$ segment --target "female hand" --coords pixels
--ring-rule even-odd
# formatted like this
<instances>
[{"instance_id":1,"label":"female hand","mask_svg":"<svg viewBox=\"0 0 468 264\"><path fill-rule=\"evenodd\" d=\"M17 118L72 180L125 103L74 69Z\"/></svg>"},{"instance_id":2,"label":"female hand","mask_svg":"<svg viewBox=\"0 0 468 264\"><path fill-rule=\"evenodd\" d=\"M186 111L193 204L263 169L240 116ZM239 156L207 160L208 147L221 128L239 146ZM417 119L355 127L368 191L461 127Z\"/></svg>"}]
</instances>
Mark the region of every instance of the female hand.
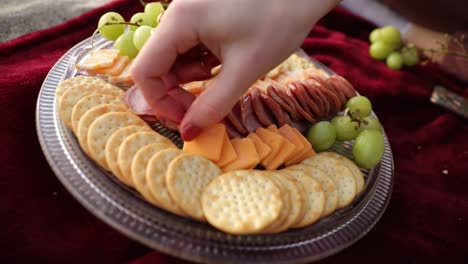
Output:
<instances>
[{"instance_id":1,"label":"female hand","mask_svg":"<svg viewBox=\"0 0 468 264\"><path fill-rule=\"evenodd\" d=\"M174 0L165 13L162 20L136 59L132 73L135 82L157 117L179 125L179 130L184 140L189 141L196 137L202 129L224 118L236 102L253 82L284 60L299 47L314 24L336 4L338 0L292 0ZM223 68L214 79L211 86L196 99L177 85L181 83L211 78L210 70L220 62ZM204 52L199 47L205 47L209 52Z\"/></svg>"}]
</instances>

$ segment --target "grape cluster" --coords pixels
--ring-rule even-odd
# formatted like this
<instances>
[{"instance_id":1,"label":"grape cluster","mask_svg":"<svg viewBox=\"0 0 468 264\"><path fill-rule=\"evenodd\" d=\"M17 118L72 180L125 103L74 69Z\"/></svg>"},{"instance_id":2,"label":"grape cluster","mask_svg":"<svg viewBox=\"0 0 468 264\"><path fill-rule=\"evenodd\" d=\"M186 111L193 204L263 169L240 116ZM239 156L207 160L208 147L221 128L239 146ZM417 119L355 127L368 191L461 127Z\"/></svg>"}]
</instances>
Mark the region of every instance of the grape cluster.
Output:
<instances>
[{"instance_id":1,"label":"grape cluster","mask_svg":"<svg viewBox=\"0 0 468 264\"><path fill-rule=\"evenodd\" d=\"M155 28L158 24L158 17L164 12L164 8L162 4L158 2L151 3L147 3L144 8L144 12L135 13L127 23L122 16L115 12L108 12L101 16L98 23L98 31L106 40L114 41L114 48L119 49L121 56L128 56L132 58L136 57L139 51L144 45L147 40L150 36L153 28ZM126 29L126 25L128 25L127 31Z\"/></svg>"},{"instance_id":2,"label":"grape cluster","mask_svg":"<svg viewBox=\"0 0 468 264\"><path fill-rule=\"evenodd\" d=\"M400 31L396 28L392 26L386 26L384 27L375 29L370 33L369 38L371 44L369 48L369 52L371 57L378 60L385 60L388 67L395 70L399 70L404 66L415 66L419 61L419 53L417 48L412 44L403 44Z\"/></svg>"},{"instance_id":3,"label":"grape cluster","mask_svg":"<svg viewBox=\"0 0 468 264\"><path fill-rule=\"evenodd\" d=\"M377 165L380 161L384 152L384 140L382 132L382 127L379 121L375 118L370 116L372 110L372 106L370 100L363 96L355 96L348 100L346 107L345 114L334 117L331 121L322 121L315 124L308 131L308 138L315 150L322 151L329 149L336 141L344 141L355 140L353 147L353 153L355 161L361 168L371 168Z\"/></svg>"}]
</instances>

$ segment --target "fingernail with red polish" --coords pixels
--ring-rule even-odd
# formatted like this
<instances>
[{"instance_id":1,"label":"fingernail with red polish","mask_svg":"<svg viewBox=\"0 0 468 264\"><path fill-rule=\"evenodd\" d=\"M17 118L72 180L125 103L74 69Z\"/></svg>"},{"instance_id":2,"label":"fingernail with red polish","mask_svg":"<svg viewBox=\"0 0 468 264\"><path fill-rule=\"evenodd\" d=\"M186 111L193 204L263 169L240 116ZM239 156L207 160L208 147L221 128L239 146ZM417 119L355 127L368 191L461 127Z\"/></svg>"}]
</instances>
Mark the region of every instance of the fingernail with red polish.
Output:
<instances>
[{"instance_id":1,"label":"fingernail with red polish","mask_svg":"<svg viewBox=\"0 0 468 264\"><path fill-rule=\"evenodd\" d=\"M185 141L190 141L194 139L201 133L202 129L197 126L194 125L189 123L190 124L187 124L182 127L180 132L181 132L182 139Z\"/></svg>"}]
</instances>

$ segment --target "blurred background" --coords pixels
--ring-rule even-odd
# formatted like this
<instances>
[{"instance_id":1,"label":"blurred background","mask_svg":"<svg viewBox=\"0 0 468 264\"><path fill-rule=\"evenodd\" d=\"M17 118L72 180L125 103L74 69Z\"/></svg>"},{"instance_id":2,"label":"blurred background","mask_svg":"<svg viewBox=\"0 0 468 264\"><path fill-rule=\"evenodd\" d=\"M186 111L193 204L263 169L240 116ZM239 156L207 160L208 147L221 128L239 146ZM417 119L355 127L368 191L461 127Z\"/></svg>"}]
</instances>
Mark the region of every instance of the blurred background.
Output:
<instances>
[{"instance_id":1,"label":"blurred background","mask_svg":"<svg viewBox=\"0 0 468 264\"><path fill-rule=\"evenodd\" d=\"M23 0L0 0L0 43L34 31L47 28L51 26L59 24L75 17L91 9L95 8L111 1L112 0Z\"/></svg>"}]
</instances>

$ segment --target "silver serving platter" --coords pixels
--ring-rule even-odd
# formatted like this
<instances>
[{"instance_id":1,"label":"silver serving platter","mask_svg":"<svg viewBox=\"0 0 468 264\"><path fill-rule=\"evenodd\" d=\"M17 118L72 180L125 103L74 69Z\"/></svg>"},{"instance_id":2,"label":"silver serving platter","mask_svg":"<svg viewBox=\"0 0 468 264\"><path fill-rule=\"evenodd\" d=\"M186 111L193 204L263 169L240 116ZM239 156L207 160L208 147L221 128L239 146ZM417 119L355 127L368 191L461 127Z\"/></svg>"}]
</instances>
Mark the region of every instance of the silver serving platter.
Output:
<instances>
[{"instance_id":1,"label":"silver serving platter","mask_svg":"<svg viewBox=\"0 0 468 264\"><path fill-rule=\"evenodd\" d=\"M89 49L92 40L86 39L67 52L52 68L44 81L38 97L36 113L36 124L39 140L45 156L58 178L77 200L100 219L127 236L159 251L191 261L216 263L290 263L315 261L339 252L354 243L366 234L378 221L387 207L393 187L393 158L389 143L385 133L385 151L381 164L370 170L363 170L366 181L365 189L350 206L342 209L306 228L291 230L279 234L238 236L225 234L208 225L177 216L155 207L148 203L135 191L120 183L114 176L100 168L82 152L72 132L64 126L58 116L55 95L56 88L60 81L75 76L77 73L73 66ZM331 150L352 158L352 142L334 144ZM172 140L180 146L182 143L178 135L155 124L154 129ZM96 48L108 47L110 43L99 37L93 42ZM331 70L315 61L316 65L332 75Z\"/></svg>"}]
</instances>

